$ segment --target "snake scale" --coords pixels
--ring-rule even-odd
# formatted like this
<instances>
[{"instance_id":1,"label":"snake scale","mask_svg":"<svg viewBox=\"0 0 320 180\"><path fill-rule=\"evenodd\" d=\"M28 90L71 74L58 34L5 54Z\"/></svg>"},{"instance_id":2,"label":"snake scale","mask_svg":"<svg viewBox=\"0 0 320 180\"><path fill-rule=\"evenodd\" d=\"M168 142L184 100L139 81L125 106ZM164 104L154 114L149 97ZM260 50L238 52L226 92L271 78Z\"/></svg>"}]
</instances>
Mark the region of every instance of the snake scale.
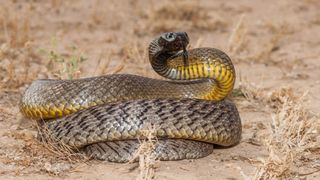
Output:
<instances>
[{"instance_id":1,"label":"snake scale","mask_svg":"<svg viewBox=\"0 0 320 180\"><path fill-rule=\"evenodd\" d=\"M186 32L169 32L162 34L151 42L149 46L149 60L154 70L162 76L171 80L160 80L129 74L117 74L71 80L54 80L50 79L36 80L27 88L22 97L20 105L21 112L28 118L43 120L40 130L39 135L43 135L44 129L48 130L46 138L68 145L74 149L79 149L93 158L117 162L128 162L139 146L139 139L144 138L143 131L151 125L154 129L154 134L158 141L153 152L160 160L175 160L205 157L213 151L213 144L224 146L233 146L241 140L241 122L236 106L231 101L224 99L232 91L235 80L235 70L229 57L222 51L212 48L198 48L187 50L189 38Z\"/></svg>"}]
</instances>

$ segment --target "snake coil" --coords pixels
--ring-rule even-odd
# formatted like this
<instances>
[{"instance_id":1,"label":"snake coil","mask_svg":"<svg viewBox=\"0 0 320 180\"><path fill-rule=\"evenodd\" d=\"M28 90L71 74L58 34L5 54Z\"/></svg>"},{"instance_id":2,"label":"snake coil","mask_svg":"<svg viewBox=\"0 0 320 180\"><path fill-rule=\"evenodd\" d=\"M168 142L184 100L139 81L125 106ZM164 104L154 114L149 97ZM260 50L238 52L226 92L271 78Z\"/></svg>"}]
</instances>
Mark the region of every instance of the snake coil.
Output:
<instances>
[{"instance_id":1,"label":"snake coil","mask_svg":"<svg viewBox=\"0 0 320 180\"><path fill-rule=\"evenodd\" d=\"M42 128L49 132L45 137L84 151L93 158L117 162L128 162L139 145L138 138L144 138L143 131L149 126L155 127L155 135L158 141L153 153L161 160L175 160L205 157L213 151L213 144L225 146L231 146L237 144L241 138L241 122L236 106L230 101L224 99L232 91L235 80L235 70L229 57L222 51L212 48L199 48L187 50L189 38L186 32L169 32L161 35L152 41L149 46L149 59L153 69L160 75L169 79L168 81L127 74L118 74L71 80L35 80L22 96L20 107L22 113L29 118L45 120L39 134L43 134Z\"/></svg>"}]
</instances>

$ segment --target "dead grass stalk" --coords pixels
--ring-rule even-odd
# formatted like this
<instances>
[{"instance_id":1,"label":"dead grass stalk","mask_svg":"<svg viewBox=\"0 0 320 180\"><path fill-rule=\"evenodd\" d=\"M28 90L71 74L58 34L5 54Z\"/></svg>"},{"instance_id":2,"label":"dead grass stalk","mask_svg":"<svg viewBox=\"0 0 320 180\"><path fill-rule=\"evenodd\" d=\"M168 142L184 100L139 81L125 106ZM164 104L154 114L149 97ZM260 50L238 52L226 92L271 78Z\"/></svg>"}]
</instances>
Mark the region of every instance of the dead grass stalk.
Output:
<instances>
[{"instance_id":1,"label":"dead grass stalk","mask_svg":"<svg viewBox=\"0 0 320 180\"><path fill-rule=\"evenodd\" d=\"M172 31L178 31L176 30L184 31L188 30L189 31L195 30L200 31L214 31L220 29L220 30L225 29L227 25L223 19L218 16L212 17L204 7L200 6L199 1L186 1L182 2L175 1L168 3L156 8L151 8L146 11L141 13L143 18L146 18L147 20L146 24L143 24L143 32L149 32L158 33ZM140 29L136 31L141 31Z\"/></svg>"},{"instance_id":2,"label":"dead grass stalk","mask_svg":"<svg viewBox=\"0 0 320 180\"><path fill-rule=\"evenodd\" d=\"M156 128L150 125L146 129L142 131L142 136L145 138L142 140L140 140L141 142L140 146L134 154L131 161L129 162L132 162L138 159L139 161L139 175L137 176L137 180L147 180L154 179L155 177L155 165L157 161L157 158L154 152L157 142L158 142L155 136L156 130Z\"/></svg>"},{"instance_id":3,"label":"dead grass stalk","mask_svg":"<svg viewBox=\"0 0 320 180\"><path fill-rule=\"evenodd\" d=\"M247 31L247 30L244 20L245 22L245 15L242 15L240 18L240 19L233 30L231 35L229 39L228 46L229 52L232 54L234 54L241 50L243 50L246 46L245 42L245 38Z\"/></svg>"},{"instance_id":4,"label":"dead grass stalk","mask_svg":"<svg viewBox=\"0 0 320 180\"><path fill-rule=\"evenodd\" d=\"M268 100L274 109L275 111L272 115L272 120L269 129L269 133L265 139L264 143L269 153L268 158L261 160L262 164L256 174L255 179L291 179L300 177L301 173L299 171L303 157L307 155L310 148L316 147L317 142L316 137L318 133L316 128L317 122L316 117L311 117L304 107L305 98L307 93L300 94L294 93L292 89L288 88L283 88L272 93Z\"/></svg>"},{"instance_id":5,"label":"dead grass stalk","mask_svg":"<svg viewBox=\"0 0 320 180\"><path fill-rule=\"evenodd\" d=\"M71 163L85 162L90 159L83 154L78 151L80 150L76 150L68 145L60 142L52 137L49 129L47 129L45 125L40 125L46 123L44 122L40 122L42 123L37 123L36 127L37 127L39 133L38 134L38 139L43 147L49 152L52 153L53 156L58 159L65 160Z\"/></svg>"}]
</instances>

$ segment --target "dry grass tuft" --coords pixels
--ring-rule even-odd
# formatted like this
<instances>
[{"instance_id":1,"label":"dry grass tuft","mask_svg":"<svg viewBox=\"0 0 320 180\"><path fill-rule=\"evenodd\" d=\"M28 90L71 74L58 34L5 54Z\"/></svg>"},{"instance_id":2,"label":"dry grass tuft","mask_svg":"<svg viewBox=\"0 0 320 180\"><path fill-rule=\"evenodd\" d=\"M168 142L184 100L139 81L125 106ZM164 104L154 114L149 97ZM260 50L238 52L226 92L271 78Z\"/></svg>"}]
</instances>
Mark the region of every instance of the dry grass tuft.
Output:
<instances>
[{"instance_id":1,"label":"dry grass tuft","mask_svg":"<svg viewBox=\"0 0 320 180\"><path fill-rule=\"evenodd\" d=\"M89 160L85 155L74 151L69 147L65 145L58 144L50 138L45 141L40 142L36 140L36 136L34 132L27 130L14 130L4 135L14 138L19 141L22 141L23 146L16 151L8 152L5 158L2 162L6 164L15 164L20 169L29 168L31 167L37 172L47 173L51 175L58 176L64 176L66 172L69 172L75 169L81 164L85 163ZM40 130L44 133L46 133L45 138L50 137L45 130ZM39 132L37 136L41 135ZM42 128L39 125L38 128ZM44 137L38 137L39 139Z\"/></svg>"},{"instance_id":2,"label":"dry grass tuft","mask_svg":"<svg viewBox=\"0 0 320 180\"><path fill-rule=\"evenodd\" d=\"M316 138L319 133L319 127L318 118L310 116L304 107L304 104L306 93L300 94L294 93L293 89L283 88L272 93L267 101L273 106L271 106L275 111L272 115L272 121L269 127L269 133L265 139L264 143L269 152L268 158L261 160L262 164L259 169L254 179L293 179L301 176L306 173L299 171L303 167L314 167L315 161L303 162L310 154L310 149L314 149L318 146L319 142ZM318 156L320 155L318 151Z\"/></svg>"},{"instance_id":3,"label":"dry grass tuft","mask_svg":"<svg viewBox=\"0 0 320 180\"><path fill-rule=\"evenodd\" d=\"M158 142L155 136L156 130L156 128L149 125L146 129L142 131L142 137L145 137L144 138L141 142L140 146L134 154L132 158L131 162L138 160L139 162L139 174L137 178L137 180L147 180L154 179L155 177L155 165L157 161L157 158L154 152L157 142Z\"/></svg>"},{"instance_id":4,"label":"dry grass tuft","mask_svg":"<svg viewBox=\"0 0 320 180\"><path fill-rule=\"evenodd\" d=\"M126 68L131 69L130 73L133 73L149 77L157 77L159 78L154 71L153 71L148 58L147 45L145 44L137 43L138 41L134 42L136 43L129 43L122 48L120 52L119 56L123 58L123 62L126 64Z\"/></svg>"},{"instance_id":5,"label":"dry grass tuft","mask_svg":"<svg viewBox=\"0 0 320 180\"><path fill-rule=\"evenodd\" d=\"M291 25L286 22L277 23L265 22L262 23L256 28L261 29L259 35L255 29L249 27L245 20L246 20L244 13L237 23L230 36L228 44L228 47L230 54L236 62L247 62L262 63L270 65L276 65L282 67L286 67L291 64L287 62L289 61L278 60L272 55L280 49L282 45L282 41L289 35L293 34L295 30ZM263 36L266 34L271 34L271 36ZM258 35L262 38L257 38ZM259 41L256 40L259 39Z\"/></svg>"},{"instance_id":6,"label":"dry grass tuft","mask_svg":"<svg viewBox=\"0 0 320 180\"><path fill-rule=\"evenodd\" d=\"M29 44L21 48L12 48L7 44L5 43L0 46L0 85L1 89L8 90L16 90L20 87L31 82L37 75L41 70L42 66L39 62L39 58L35 52L33 47ZM23 66L25 68L20 68Z\"/></svg>"},{"instance_id":7,"label":"dry grass tuft","mask_svg":"<svg viewBox=\"0 0 320 180\"><path fill-rule=\"evenodd\" d=\"M157 8L156 9L152 8L145 12L142 12L142 17L147 19L146 23L143 26L143 32L147 31L148 32L158 33L162 32L175 31L179 30L182 31L214 31L219 29L222 30L226 29L227 23L223 20L218 17L220 16L211 17L208 12L204 7L201 7L199 1L189 1L187 2L173 1Z\"/></svg>"},{"instance_id":8,"label":"dry grass tuft","mask_svg":"<svg viewBox=\"0 0 320 180\"><path fill-rule=\"evenodd\" d=\"M93 72L94 76L98 76L97 75L115 74L121 72L125 67L125 65L121 62L115 66L111 66L112 62L111 53L109 52L105 52L103 56L107 57L104 60L101 53L100 56L98 59L97 65L96 65L94 73Z\"/></svg>"},{"instance_id":9,"label":"dry grass tuft","mask_svg":"<svg viewBox=\"0 0 320 180\"><path fill-rule=\"evenodd\" d=\"M288 35L294 34L294 30L292 26L286 22L279 23L265 22L262 26L262 28L266 30L268 34L272 34L272 36L265 41L257 44L261 45L259 44L263 45L259 48L263 50L257 51L247 58L248 59L256 60L254 61L267 64L280 66L281 64L283 67L288 65L287 61L278 61L272 56L274 52L278 51L281 48L283 39Z\"/></svg>"},{"instance_id":10,"label":"dry grass tuft","mask_svg":"<svg viewBox=\"0 0 320 180\"><path fill-rule=\"evenodd\" d=\"M240 94L243 96L249 101L253 103L254 102L262 102L264 97L262 89L258 88L255 84L251 83L250 84L247 80L243 80L241 77L240 79L239 86Z\"/></svg>"},{"instance_id":11,"label":"dry grass tuft","mask_svg":"<svg viewBox=\"0 0 320 180\"><path fill-rule=\"evenodd\" d=\"M0 26L3 30L5 41L11 48L17 48L24 47L26 43L27 43L31 40L30 25L30 11L31 7L26 6L21 8L20 13L15 13L15 11L10 9L9 7L1 6L0 9ZM1 43L1 38L0 41Z\"/></svg>"},{"instance_id":12,"label":"dry grass tuft","mask_svg":"<svg viewBox=\"0 0 320 180\"><path fill-rule=\"evenodd\" d=\"M66 144L60 142L52 137L50 131L46 128L38 123L37 123L36 127L37 127L39 134L38 132L38 137L37 137L40 142L41 145L45 148L47 152L49 152L57 159L63 160L68 162L71 163L84 162L88 160L88 159L82 152L81 154L79 150L76 150Z\"/></svg>"},{"instance_id":13,"label":"dry grass tuft","mask_svg":"<svg viewBox=\"0 0 320 180\"><path fill-rule=\"evenodd\" d=\"M244 50L244 48L246 48L247 43L244 41L246 41L245 37L247 32L247 28L245 24L245 15L242 15L240 18L240 19L233 30L231 35L229 39L228 47L229 51L231 54L235 54L239 52L240 51Z\"/></svg>"},{"instance_id":14,"label":"dry grass tuft","mask_svg":"<svg viewBox=\"0 0 320 180\"><path fill-rule=\"evenodd\" d=\"M240 76L240 79L238 88L234 89L231 94L231 98L235 100L240 106L242 108L251 109L249 110L256 111L259 109L264 110L266 103L266 98L265 91L261 86L248 81L244 78Z\"/></svg>"},{"instance_id":15,"label":"dry grass tuft","mask_svg":"<svg viewBox=\"0 0 320 180\"><path fill-rule=\"evenodd\" d=\"M31 5L21 6L20 11L15 11L11 6L6 4L6 5L0 7L0 74L0 88L6 90L15 90L28 83L33 79L40 70L40 66L37 62L39 59L34 51L32 43L32 33L30 31Z\"/></svg>"},{"instance_id":16,"label":"dry grass tuft","mask_svg":"<svg viewBox=\"0 0 320 180\"><path fill-rule=\"evenodd\" d=\"M269 153L267 158L263 159L259 159L259 167L254 179L291 179L311 174L320 170L320 166L317 165L320 158L320 139L318 137L320 133L320 126L319 119L320 118L306 110L305 105L306 97L307 93L297 93L291 88L282 88L271 93L246 82L241 81L240 86L240 90L242 94L249 102L248 106L253 106L253 110L259 107L266 112L271 112L271 121L269 125L266 125L268 131L259 135L257 141L267 149Z\"/></svg>"}]
</instances>

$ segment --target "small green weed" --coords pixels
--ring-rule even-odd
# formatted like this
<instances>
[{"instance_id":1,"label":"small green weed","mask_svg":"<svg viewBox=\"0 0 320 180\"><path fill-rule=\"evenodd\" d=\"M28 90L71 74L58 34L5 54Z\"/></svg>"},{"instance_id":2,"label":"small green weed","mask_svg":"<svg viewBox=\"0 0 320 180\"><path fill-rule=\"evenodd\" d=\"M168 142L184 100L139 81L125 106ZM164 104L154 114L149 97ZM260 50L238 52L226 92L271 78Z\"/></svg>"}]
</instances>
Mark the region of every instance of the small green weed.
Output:
<instances>
[{"instance_id":1,"label":"small green weed","mask_svg":"<svg viewBox=\"0 0 320 180\"><path fill-rule=\"evenodd\" d=\"M86 60L82 52L80 52L78 48L76 46L72 46L71 49L71 53L69 54L64 54L57 51L57 39L53 37L51 41L51 45L50 49L40 49L40 53L45 55L48 60L47 67L51 72L54 76L60 79L70 79L79 78L80 74L80 64Z\"/></svg>"}]
</instances>

